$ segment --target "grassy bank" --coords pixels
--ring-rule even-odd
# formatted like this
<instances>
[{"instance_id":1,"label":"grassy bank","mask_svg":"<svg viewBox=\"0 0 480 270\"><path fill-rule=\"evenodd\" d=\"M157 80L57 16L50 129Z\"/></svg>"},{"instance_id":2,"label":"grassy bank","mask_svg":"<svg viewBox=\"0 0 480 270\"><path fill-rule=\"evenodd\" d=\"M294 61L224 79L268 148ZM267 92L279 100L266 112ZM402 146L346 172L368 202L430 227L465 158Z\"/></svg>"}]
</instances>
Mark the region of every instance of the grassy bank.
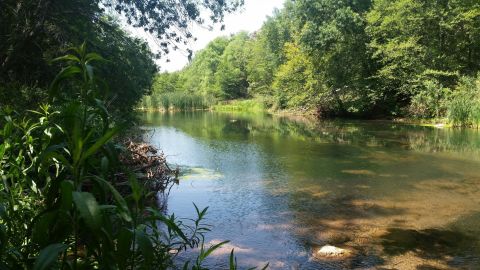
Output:
<instances>
[{"instance_id":1,"label":"grassy bank","mask_svg":"<svg viewBox=\"0 0 480 270\"><path fill-rule=\"evenodd\" d=\"M159 100L160 102L151 101L150 97L146 97L142 103L137 108L137 110L142 111L162 112L171 111L184 111L207 110L229 112L247 112L258 113L267 111L263 101L259 99L248 99L225 101L217 103L213 97L209 97L193 95L177 94L173 93L168 95L162 96Z\"/></svg>"},{"instance_id":2,"label":"grassy bank","mask_svg":"<svg viewBox=\"0 0 480 270\"><path fill-rule=\"evenodd\" d=\"M241 100L234 100L222 102L212 106L211 109L215 111L228 111L249 112L265 112L266 110L265 106L262 100L258 99L243 99Z\"/></svg>"},{"instance_id":3,"label":"grassy bank","mask_svg":"<svg viewBox=\"0 0 480 270\"><path fill-rule=\"evenodd\" d=\"M268 113L280 116L299 116L311 118L319 118L315 110L302 108L281 109L269 108L266 101L260 97L249 99L240 99L216 102L215 98L211 97L192 94L178 93L171 93L162 96L156 101L149 97L145 97L138 110L143 111L158 111L162 112L169 111L183 111L208 110L222 112L227 112ZM434 117L430 118L414 117L403 117L391 119L380 118L378 119L390 120L401 123L442 128L461 127L480 128L480 111L474 102L475 99L460 98L456 97L448 104L453 103L444 111L445 117ZM462 106L468 102L473 103L468 106ZM456 104L461 103L462 107ZM459 99L463 102L458 102Z\"/></svg>"}]
</instances>

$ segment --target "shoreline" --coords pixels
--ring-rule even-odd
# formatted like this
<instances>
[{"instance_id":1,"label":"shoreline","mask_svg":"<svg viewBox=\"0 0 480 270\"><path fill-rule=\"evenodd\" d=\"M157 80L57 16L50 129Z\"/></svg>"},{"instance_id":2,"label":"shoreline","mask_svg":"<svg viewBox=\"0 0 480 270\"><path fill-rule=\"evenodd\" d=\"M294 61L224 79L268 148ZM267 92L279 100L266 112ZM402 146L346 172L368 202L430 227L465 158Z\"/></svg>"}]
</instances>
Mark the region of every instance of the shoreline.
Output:
<instances>
[{"instance_id":1,"label":"shoreline","mask_svg":"<svg viewBox=\"0 0 480 270\"><path fill-rule=\"evenodd\" d=\"M275 110L271 109L263 110L244 110L230 109L215 109L215 105L211 107L203 109L195 109L195 108L186 110L182 109L171 109L167 110L162 108L161 109L147 108L136 108L135 111L140 112L170 113L183 112L197 112L201 111L208 112L216 112L247 113L266 113L274 116L292 118L294 119L301 118L307 119L311 121L336 120L351 121L384 122L388 122L402 124L436 128L441 129L445 128L476 129L480 129L480 125L479 127L473 125L467 126L456 126L451 123L445 118L420 119L416 118L406 117L391 118L387 117L373 118L352 118L344 117L322 118L317 116L314 110L301 110L297 109L283 110Z\"/></svg>"}]
</instances>

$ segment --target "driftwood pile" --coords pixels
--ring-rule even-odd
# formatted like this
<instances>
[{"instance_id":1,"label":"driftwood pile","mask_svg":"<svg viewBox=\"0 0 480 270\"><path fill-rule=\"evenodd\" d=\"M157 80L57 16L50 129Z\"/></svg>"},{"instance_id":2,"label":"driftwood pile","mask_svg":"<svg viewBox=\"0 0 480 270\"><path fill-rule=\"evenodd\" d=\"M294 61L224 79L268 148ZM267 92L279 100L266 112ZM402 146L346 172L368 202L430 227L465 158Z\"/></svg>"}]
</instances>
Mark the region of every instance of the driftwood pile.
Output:
<instances>
[{"instance_id":1,"label":"driftwood pile","mask_svg":"<svg viewBox=\"0 0 480 270\"><path fill-rule=\"evenodd\" d=\"M144 186L147 191L156 192L160 195L157 197L161 200L157 201L161 207L165 206L165 201L171 188L178 180L179 169L177 168L173 170L168 166L164 154L151 145L143 142L138 142L131 139L127 139L122 143L126 149L119 157L121 163L127 168L129 172L134 174L139 182ZM117 186L123 186L128 187L128 174L122 173L117 175Z\"/></svg>"}]
</instances>

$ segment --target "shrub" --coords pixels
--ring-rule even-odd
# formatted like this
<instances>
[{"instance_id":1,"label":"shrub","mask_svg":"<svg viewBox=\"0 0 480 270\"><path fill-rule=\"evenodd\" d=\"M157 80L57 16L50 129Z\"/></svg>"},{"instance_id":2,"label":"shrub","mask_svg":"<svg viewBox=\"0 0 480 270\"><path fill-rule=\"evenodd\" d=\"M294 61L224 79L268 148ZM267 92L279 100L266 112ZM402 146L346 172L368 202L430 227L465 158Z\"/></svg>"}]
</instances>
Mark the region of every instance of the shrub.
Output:
<instances>
[{"instance_id":1,"label":"shrub","mask_svg":"<svg viewBox=\"0 0 480 270\"><path fill-rule=\"evenodd\" d=\"M448 117L451 122L456 126L465 126L474 125L478 126L480 119L480 76L476 78L470 77L463 77L453 92L449 104L448 113Z\"/></svg>"},{"instance_id":2,"label":"shrub","mask_svg":"<svg viewBox=\"0 0 480 270\"><path fill-rule=\"evenodd\" d=\"M409 107L409 111L410 115L420 118L438 118L446 115L447 109L447 99L450 94L450 90L448 88L444 88L437 80L426 80L423 84L419 91L413 96Z\"/></svg>"}]
</instances>

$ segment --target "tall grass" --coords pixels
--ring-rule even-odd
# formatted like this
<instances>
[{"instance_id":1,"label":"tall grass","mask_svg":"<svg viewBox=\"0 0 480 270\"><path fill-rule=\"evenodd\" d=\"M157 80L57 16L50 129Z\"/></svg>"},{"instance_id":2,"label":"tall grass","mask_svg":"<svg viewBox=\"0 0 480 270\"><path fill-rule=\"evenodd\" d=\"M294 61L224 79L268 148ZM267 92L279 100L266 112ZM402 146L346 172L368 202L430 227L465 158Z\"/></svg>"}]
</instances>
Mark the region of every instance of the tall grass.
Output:
<instances>
[{"instance_id":1,"label":"tall grass","mask_svg":"<svg viewBox=\"0 0 480 270\"><path fill-rule=\"evenodd\" d=\"M263 101L259 99L248 99L246 100L240 100L226 101L212 106L212 109L216 111L226 111L247 112L261 112L265 111L265 107Z\"/></svg>"},{"instance_id":2,"label":"tall grass","mask_svg":"<svg viewBox=\"0 0 480 270\"><path fill-rule=\"evenodd\" d=\"M196 94L181 92L174 92L170 93L166 93L159 95L153 95L144 97L142 102L141 107L148 110L198 110L207 109L211 107L215 103L215 99L213 96Z\"/></svg>"},{"instance_id":3,"label":"tall grass","mask_svg":"<svg viewBox=\"0 0 480 270\"><path fill-rule=\"evenodd\" d=\"M480 77L475 78L469 77L463 77L451 96L449 104L448 113L448 117L454 126L473 126L478 128L480 125Z\"/></svg>"}]
</instances>

